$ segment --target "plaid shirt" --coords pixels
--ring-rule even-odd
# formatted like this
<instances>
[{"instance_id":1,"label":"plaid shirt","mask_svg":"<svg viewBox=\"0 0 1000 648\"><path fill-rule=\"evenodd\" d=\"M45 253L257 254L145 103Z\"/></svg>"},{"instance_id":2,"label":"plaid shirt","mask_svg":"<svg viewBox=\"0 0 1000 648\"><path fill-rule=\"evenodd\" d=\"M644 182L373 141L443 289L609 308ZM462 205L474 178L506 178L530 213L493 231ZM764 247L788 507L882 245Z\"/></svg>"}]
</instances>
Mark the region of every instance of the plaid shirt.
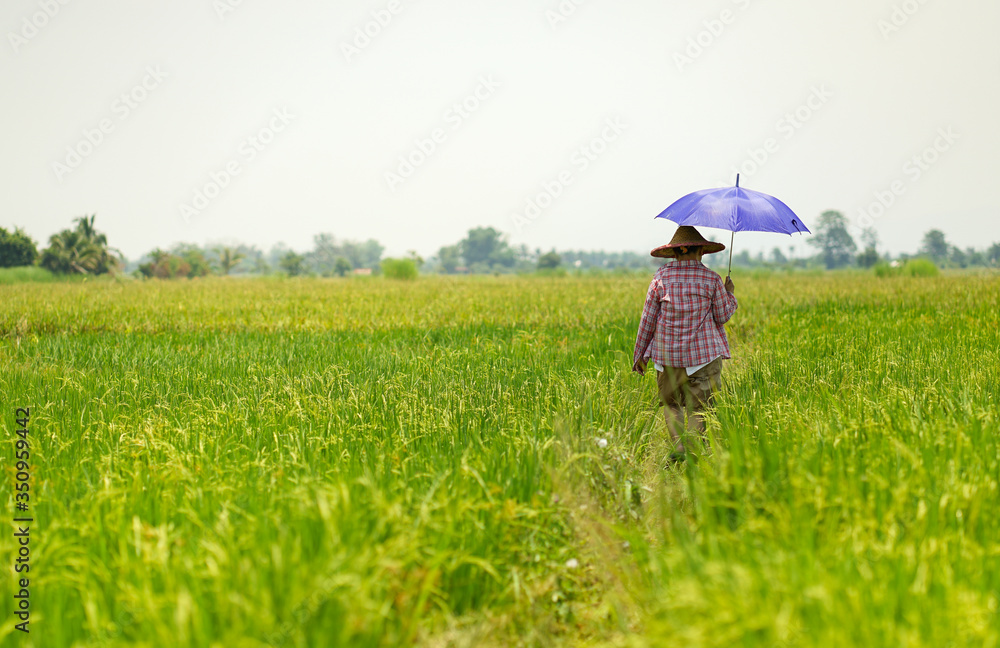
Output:
<instances>
[{"instance_id":1,"label":"plaid shirt","mask_svg":"<svg viewBox=\"0 0 1000 648\"><path fill-rule=\"evenodd\" d=\"M675 260L664 265L656 273L649 287L639 327L634 353L634 362L650 359L663 366L678 367L690 367L705 364L718 357L731 358L724 325L737 309L737 298L727 292L719 275L696 260Z\"/></svg>"}]
</instances>

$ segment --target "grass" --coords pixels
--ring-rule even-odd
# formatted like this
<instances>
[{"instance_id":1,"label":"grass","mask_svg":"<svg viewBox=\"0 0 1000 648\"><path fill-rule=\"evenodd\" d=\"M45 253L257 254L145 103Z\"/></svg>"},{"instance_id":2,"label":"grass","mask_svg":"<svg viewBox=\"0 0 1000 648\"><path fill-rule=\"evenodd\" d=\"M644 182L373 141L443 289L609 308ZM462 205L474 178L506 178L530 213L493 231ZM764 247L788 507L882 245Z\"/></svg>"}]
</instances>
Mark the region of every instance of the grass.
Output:
<instances>
[{"instance_id":1,"label":"grass","mask_svg":"<svg viewBox=\"0 0 1000 648\"><path fill-rule=\"evenodd\" d=\"M996 384L1000 383L1000 282L989 276L898 277L889 283L864 276L735 276L741 307L728 328L735 353L710 424L713 452L699 460L665 470L665 430L653 403L654 381L631 374L631 349L648 277L433 277L410 282L330 280L64 283L0 286L0 386L10 431L15 407L32 406L33 634L14 637L11 598L0 600L2 645L36 646L628 645L757 646L891 645L896 646L995 645L1000 639L1000 522L995 515L1000 467ZM0 489L12 509L12 461ZM14 549L11 533L0 536L4 556Z\"/></svg>"},{"instance_id":2,"label":"grass","mask_svg":"<svg viewBox=\"0 0 1000 648\"><path fill-rule=\"evenodd\" d=\"M20 267L0 268L0 285L5 285L29 282L51 282L64 279L57 276L45 269L35 266L18 266Z\"/></svg>"}]
</instances>

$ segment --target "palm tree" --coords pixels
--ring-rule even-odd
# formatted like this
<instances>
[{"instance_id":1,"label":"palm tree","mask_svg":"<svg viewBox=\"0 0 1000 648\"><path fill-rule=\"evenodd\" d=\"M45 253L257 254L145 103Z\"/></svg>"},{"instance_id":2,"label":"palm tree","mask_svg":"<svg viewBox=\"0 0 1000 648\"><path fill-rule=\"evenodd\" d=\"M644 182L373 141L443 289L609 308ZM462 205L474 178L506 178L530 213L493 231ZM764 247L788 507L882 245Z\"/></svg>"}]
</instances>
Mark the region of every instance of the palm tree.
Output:
<instances>
[{"instance_id":1,"label":"palm tree","mask_svg":"<svg viewBox=\"0 0 1000 648\"><path fill-rule=\"evenodd\" d=\"M233 248L223 246L216 248L216 252L219 256L219 265L222 270L224 275L228 275L231 269L238 265L246 256Z\"/></svg>"},{"instance_id":2,"label":"palm tree","mask_svg":"<svg viewBox=\"0 0 1000 648\"><path fill-rule=\"evenodd\" d=\"M43 251L39 264L55 273L66 274L82 274L97 273L102 264L103 256L107 253L87 239L78 231L66 229L52 236L49 241L49 247Z\"/></svg>"},{"instance_id":3,"label":"palm tree","mask_svg":"<svg viewBox=\"0 0 1000 648\"><path fill-rule=\"evenodd\" d=\"M77 225L76 230L87 239L100 246L107 246L107 241L106 236L95 229L94 224L96 218L96 214L89 216L83 216L72 219Z\"/></svg>"},{"instance_id":4,"label":"palm tree","mask_svg":"<svg viewBox=\"0 0 1000 648\"><path fill-rule=\"evenodd\" d=\"M53 272L65 274L101 274L113 271L119 267L121 254L117 249L108 247L106 236L95 229L94 224L97 215L79 217L75 219L76 229L66 229L51 237L49 247L42 253L39 264Z\"/></svg>"},{"instance_id":5,"label":"palm tree","mask_svg":"<svg viewBox=\"0 0 1000 648\"><path fill-rule=\"evenodd\" d=\"M108 246L106 235L97 231L94 225L96 214L79 217L73 220L77 223L77 231L101 251L101 261L95 271L96 274L106 273L117 269L123 256L119 249Z\"/></svg>"}]
</instances>

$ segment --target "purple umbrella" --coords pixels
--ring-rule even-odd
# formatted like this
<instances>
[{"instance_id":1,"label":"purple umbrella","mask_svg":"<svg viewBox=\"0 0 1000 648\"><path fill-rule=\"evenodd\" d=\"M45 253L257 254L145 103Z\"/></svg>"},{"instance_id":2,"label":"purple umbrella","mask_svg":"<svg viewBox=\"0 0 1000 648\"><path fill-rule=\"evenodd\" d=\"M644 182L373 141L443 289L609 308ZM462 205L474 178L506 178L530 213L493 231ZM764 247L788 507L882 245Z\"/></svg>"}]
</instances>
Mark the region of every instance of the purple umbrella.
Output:
<instances>
[{"instance_id":1,"label":"purple umbrella","mask_svg":"<svg viewBox=\"0 0 1000 648\"><path fill-rule=\"evenodd\" d=\"M733 231L731 238L729 269L731 275L732 247L735 231L753 231L783 233L811 233L802 221L790 208L777 198L760 192L739 188L739 173L734 187L728 187L696 191L677 200L656 217L668 219L680 225L708 227Z\"/></svg>"}]
</instances>

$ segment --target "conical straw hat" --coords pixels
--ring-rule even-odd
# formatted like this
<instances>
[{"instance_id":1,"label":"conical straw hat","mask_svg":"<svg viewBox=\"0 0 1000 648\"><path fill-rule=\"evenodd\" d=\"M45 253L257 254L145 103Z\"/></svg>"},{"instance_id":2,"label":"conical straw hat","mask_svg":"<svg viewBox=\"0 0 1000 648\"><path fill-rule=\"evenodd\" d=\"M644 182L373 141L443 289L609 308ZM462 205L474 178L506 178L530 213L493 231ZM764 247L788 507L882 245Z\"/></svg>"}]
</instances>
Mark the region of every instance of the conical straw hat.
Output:
<instances>
[{"instance_id":1,"label":"conical straw hat","mask_svg":"<svg viewBox=\"0 0 1000 648\"><path fill-rule=\"evenodd\" d=\"M694 226L679 226L669 244L658 247L651 251L651 257L670 258L677 256L677 248L686 247L703 247L706 254L716 253L724 250L726 246L720 243L706 240L698 231Z\"/></svg>"}]
</instances>

